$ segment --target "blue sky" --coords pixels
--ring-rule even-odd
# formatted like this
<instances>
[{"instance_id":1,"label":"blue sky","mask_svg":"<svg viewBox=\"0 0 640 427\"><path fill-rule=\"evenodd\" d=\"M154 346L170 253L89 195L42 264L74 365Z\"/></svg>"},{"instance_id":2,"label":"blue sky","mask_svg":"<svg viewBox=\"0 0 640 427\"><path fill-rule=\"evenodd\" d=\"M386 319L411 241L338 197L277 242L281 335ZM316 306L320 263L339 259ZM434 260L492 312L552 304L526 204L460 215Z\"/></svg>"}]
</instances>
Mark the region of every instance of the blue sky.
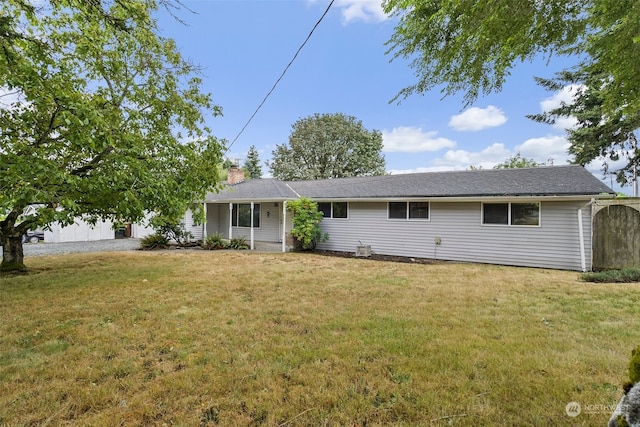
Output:
<instances>
[{"instance_id":1,"label":"blue sky","mask_svg":"<svg viewBox=\"0 0 640 427\"><path fill-rule=\"evenodd\" d=\"M408 62L400 59L392 61L385 44L392 34L396 22L382 13L379 0L335 0L334 4L273 92L245 130L229 149L227 157L243 162L249 147L254 144L258 150L264 174L268 176L269 169L265 164L277 144L288 143L291 127L297 120L319 113L343 113L360 119L366 129L382 131L387 172L401 173L467 169L471 166L490 168L517 153L540 162L567 163L565 131L562 127L536 123L524 117L558 105L559 99L570 100L569 91L553 94L536 85L533 76L553 77L556 72L573 64L571 58L554 58L518 65L512 72L501 92L481 97L472 105L465 107L461 94L444 98L438 89L423 95L414 95L398 104L389 101L403 88L415 82L415 78ZM209 123L215 136L232 142L276 81L329 4L327 0L181 0L195 14L183 9L175 13L188 24L179 24L166 13L160 13L158 21L162 35L175 40L183 56L202 67L203 87L223 109L223 116L215 118ZM599 178L603 178L599 162L587 167Z\"/></svg>"}]
</instances>

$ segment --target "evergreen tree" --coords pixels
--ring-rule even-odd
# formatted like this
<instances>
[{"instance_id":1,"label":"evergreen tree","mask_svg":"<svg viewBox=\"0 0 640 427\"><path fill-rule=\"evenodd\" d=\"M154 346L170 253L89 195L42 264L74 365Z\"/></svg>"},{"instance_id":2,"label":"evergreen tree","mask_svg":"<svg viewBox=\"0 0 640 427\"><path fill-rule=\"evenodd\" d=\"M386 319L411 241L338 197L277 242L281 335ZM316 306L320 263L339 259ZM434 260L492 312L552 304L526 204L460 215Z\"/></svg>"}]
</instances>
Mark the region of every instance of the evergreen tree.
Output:
<instances>
[{"instance_id":1,"label":"evergreen tree","mask_svg":"<svg viewBox=\"0 0 640 427\"><path fill-rule=\"evenodd\" d=\"M569 153L573 155L575 163L584 165L601 158L604 174L614 172L617 182L623 185L636 180L638 167L640 162L640 153L638 149L636 132L640 127L640 111L633 114L624 114L621 109L611 114L606 112L604 105L605 99L604 94L611 79L605 73L594 73L590 71L566 71L557 74L555 79L536 78L537 83L551 91L558 91L570 85L574 90L573 102L563 103L558 107L544 113L526 116L538 122L553 124L560 118L575 118L578 123L567 131L567 138L570 144ZM611 162L617 161L626 157L626 164L616 171L609 171Z\"/></svg>"},{"instance_id":2,"label":"evergreen tree","mask_svg":"<svg viewBox=\"0 0 640 427\"><path fill-rule=\"evenodd\" d=\"M244 166L244 168L249 174L249 179L260 179L262 175L262 171L258 152L255 146L253 144L249 149Z\"/></svg>"}]
</instances>

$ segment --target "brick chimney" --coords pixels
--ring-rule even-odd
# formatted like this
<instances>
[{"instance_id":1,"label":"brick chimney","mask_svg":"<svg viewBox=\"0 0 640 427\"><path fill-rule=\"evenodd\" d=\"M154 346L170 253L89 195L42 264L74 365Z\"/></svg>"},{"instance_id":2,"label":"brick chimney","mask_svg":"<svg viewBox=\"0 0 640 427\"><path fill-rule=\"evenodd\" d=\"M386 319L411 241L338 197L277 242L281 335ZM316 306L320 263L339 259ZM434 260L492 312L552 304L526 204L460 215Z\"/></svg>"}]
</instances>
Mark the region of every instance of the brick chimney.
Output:
<instances>
[{"instance_id":1,"label":"brick chimney","mask_svg":"<svg viewBox=\"0 0 640 427\"><path fill-rule=\"evenodd\" d=\"M237 166L233 165L234 166L231 166L228 172L227 183L230 185L234 185L242 182L245 180L244 176L244 172L239 168Z\"/></svg>"}]
</instances>

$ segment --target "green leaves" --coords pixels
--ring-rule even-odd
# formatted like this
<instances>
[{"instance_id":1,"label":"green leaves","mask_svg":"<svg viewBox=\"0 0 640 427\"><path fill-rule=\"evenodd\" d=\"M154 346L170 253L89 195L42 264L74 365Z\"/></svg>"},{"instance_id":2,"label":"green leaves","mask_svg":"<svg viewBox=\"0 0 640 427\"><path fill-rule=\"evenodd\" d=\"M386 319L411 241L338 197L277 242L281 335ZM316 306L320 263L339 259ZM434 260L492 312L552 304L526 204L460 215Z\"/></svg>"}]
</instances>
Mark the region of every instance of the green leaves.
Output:
<instances>
[{"instance_id":1,"label":"green leaves","mask_svg":"<svg viewBox=\"0 0 640 427\"><path fill-rule=\"evenodd\" d=\"M182 58L174 42L159 35L151 16L155 2L132 0L108 2L56 1L35 9L22 0L7 0L2 4L0 28L12 37L0 37L0 88L17 92L23 101L11 108L0 109L0 186L3 190L0 213L34 204L41 205L35 218L37 225L43 226L53 221L69 223L77 216L133 222L152 212L181 216L191 202L204 199L206 192L216 188L222 147L205 125L206 115L218 115L221 109L212 103L210 95L201 92L197 68Z\"/></svg>"},{"instance_id":2,"label":"green leaves","mask_svg":"<svg viewBox=\"0 0 640 427\"><path fill-rule=\"evenodd\" d=\"M544 165L537 162L533 159L523 157L519 152L507 159L502 163L495 165L493 169L503 169L526 168L544 166Z\"/></svg>"},{"instance_id":3,"label":"green leaves","mask_svg":"<svg viewBox=\"0 0 640 427\"><path fill-rule=\"evenodd\" d=\"M639 34L640 6L636 0L597 0L524 0L516 1L436 0L427 2L412 0L386 0L383 4L385 11L400 18L391 39L387 43L394 58L410 59L418 82L400 91L394 101L439 87L445 95L463 91L466 103L471 103L479 96L500 90L510 71L517 63L527 61L541 54L547 57L558 54L573 53L581 55L587 50L601 69L605 69L621 83L634 81L633 87L639 88L640 80L635 71L639 53L632 36ZM620 73L612 71L619 68Z\"/></svg>"},{"instance_id":4,"label":"green leaves","mask_svg":"<svg viewBox=\"0 0 640 427\"><path fill-rule=\"evenodd\" d=\"M317 210L317 203L308 198L303 197L287 203L287 209L293 213L293 226L290 232L297 242L297 249L308 250L313 250L318 242L322 242L328 240L328 234L322 232L319 225L323 217L322 213Z\"/></svg>"},{"instance_id":5,"label":"green leaves","mask_svg":"<svg viewBox=\"0 0 640 427\"><path fill-rule=\"evenodd\" d=\"M338 113L336 114L318 114L299 120L293 125L288 145L277 145L272 154L272 160L269 166L272 174L275 178L283 180L305 180L360 176L384 175L385 171L385 161L381 153L383 147L382 136L378 130L369 131L354 117Z\"/></svg>"},{"instance_id":6,"label":"green leaves","mask_svg":"<svg viewBox=\"0 0 640 427\"><path fill-rule=\"evenodd\" d=\"M623 185L634 179L640 159L635 132L640 126L640 111L626 115L621 108L612 113L608 112L606 105L606 99L609 93L612 77L588 67L577 71L558 73L555 79L535 79L540 85L552 91L556 91L569 86L574 93L573 102L563 103L558 107L546 112L528 117L539 122L551 124L562 118L574 118L578 123L566 131L570 145L568 152L573 155L575 163L585 165L595 160L602 160L604 173L609 172L610 164L624 157L628 161L619 169L614 171L617 181Z\"/></svg>"}]
</instances>

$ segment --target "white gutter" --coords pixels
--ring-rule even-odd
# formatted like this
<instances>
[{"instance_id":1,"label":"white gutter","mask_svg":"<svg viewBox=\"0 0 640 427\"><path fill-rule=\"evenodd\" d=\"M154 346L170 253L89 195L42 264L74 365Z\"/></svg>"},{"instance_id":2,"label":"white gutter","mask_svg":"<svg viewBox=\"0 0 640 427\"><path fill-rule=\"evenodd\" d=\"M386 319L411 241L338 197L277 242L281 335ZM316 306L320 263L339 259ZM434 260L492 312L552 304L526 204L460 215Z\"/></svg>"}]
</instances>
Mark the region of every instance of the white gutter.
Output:
<instances>
[{"instance_id":1,"label":"white gutter","mask_svg":"<svg viewBox=\"0 0 640 427\"><path fill-rule=\"evenodd\" d=\"M549 202L572 201L580 201L585 199L585 197L591 197L594 199L614 199L616 196L609 193L595 196L591 195L559 196L492 196L464 197L447 197L449 196L437 197L430 196L422 197L365 197L361 198L321 197L312 197L313 200L317 202L339 201L344 202L383 202L406 201L418 201L435 203L440 202L510 202L520 203L537 202L545 201Z\"/></svg>"},{"instance_id":2,"label":"white gutter","mask_svg":"<svg viewBox=\"0 0 640 427\"><path fill-rule=\"evenodd\" d=\"M584 205L579 207L577 211L578 218L579 236L580 257L581 263L581 268L583 272L587 272L586 261L585 244L584 240L583 219L583 209L595 203L595 199L592 197L591 201Z\"/></svg>"}]
</instances>

